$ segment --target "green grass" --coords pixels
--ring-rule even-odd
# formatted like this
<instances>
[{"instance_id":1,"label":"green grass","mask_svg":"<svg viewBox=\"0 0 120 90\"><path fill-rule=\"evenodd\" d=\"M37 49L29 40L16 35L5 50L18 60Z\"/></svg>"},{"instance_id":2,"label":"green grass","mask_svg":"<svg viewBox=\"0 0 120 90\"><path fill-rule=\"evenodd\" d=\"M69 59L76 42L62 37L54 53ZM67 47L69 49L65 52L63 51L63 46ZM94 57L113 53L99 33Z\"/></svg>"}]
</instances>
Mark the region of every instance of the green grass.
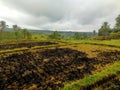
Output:
<instances>
[{"instance_id":1,"label":"green grass","mask_svg":"<svg viewBox=\"0 0 120 90\"><path fill-rule=\"evenodd\" d=\"M45 41L49 39L48 38L47 35L41 34L32 34L32 40L40 40L44 41L45 39Z\"/></svg>"},{"instance_id":2,"label":"green grass","mask_svg":"<svg viewBox=\"0 0 120 90\"><path fill-rule=\"evenodd\" d=\"M82 41L81 43L87 44L98 45L104 46L115 47L120 48L120 40L106 40L100 41L96 41L90 40L92 41Z\"/></svg>"},{"instance_id":3,"label":"green grass","mask_svg":"<svg viewBox=\"0 0 120 90\"><path fill-rule=\"evenodd\" d=\"M67 44L86 44L95 45L106 46L113 47L120 48L120 39L116 40L64 40L60 41L63 42Z\"/></svg>"},{"instance_id":4,"label":"green grass","mask_svg":"<svg viewBox=\"0 0 120 90\"><path fill-rule=\"evenodd\" d=\"M85 86L93 84L96 82L100 80L102 80L102 78L107 77L112 74L118 74L116 73L120 71L120 63L116 63L118 62L115 63L109 68L101 72L95 74L88 77L86 77L80 80L66 84L65 85L63 89L61 90L79 90L79 89L81 86Z\"/></svg>"}]
</instances>

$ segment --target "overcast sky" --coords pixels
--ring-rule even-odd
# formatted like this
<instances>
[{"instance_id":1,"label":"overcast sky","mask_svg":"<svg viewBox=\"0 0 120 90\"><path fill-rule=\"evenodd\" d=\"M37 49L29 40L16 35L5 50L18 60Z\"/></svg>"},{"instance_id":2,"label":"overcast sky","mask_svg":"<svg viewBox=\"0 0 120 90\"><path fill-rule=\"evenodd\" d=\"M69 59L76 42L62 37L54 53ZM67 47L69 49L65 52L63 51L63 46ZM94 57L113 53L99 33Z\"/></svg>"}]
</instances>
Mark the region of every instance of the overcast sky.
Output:
<instances>
[{"instance_id":1,"label":"overcast sky","mask_svg":"<svg viewBox=\"0 0 120 90\"><path fill-rule=\"evenodd\" d=\"M111 26L112 27L113 27L115 22L115 18L120 14L120 0L0 0L0 21L3 20L7 22L7 23L10 27L14 24L16 24L23 28L44 30L53 30L72 31L82 31L86 32L89 31L98 30L98 29L104 21L108 21Z\"/></svg>"}]
</instances>

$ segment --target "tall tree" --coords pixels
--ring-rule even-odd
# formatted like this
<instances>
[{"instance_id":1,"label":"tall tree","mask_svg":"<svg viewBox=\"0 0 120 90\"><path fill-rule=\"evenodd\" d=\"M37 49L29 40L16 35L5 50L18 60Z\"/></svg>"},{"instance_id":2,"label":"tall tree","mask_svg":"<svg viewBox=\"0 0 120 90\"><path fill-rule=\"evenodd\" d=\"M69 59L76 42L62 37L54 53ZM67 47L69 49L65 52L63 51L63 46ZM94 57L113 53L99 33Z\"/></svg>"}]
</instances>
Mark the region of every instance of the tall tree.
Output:
<instances>
[{"instance_id":1,"label":"tall tree","mask_svg":"<svg viewBox=\"0 0 120 90\"><path fill-rule=\"evenodd\" d=\"M7 26L5 21L0 21L0 32L3 32L6 28L8 25Z\"/></svg>"},{"instance_id":2,"label":"tall tree","mask_svg":"<svg viewBox=\"0 0 120 90\"><path fill-rule=\"evenodd\" d=\"M20 29L21 28L16 25L13 25L13 31L14 29L16 39L18 39L18 32Z\"/></svg>"},{"instance_id":3,"label":"tall tree","mask_svg":"<svg viewBox=\"0 0 120 90\"><path fill-rule=\"evenodd\" d=\"M27 35L26 36L27 32L27 29L22 29L23 38L25 39Z\"/></svg>"},{"instance_id":4,"label":"tall tree","mask_svg":"<svg viewBox=\"0 0 120 90\"><path fill-rule=\"evenodd\" d=\"M73 36L71 37L76 40L86 39L88 36L86 35L88 34L84 32L84 33L75 32Z\"/></svg>"},{"instance_id":5,"label":"tall tree","mask_svg":"<svg viewBox=\"0 0 120 90\"><path fill-rule=\"evenodd\" d=\"M104 22L99 30L98 35L101 36L109 36L111 30L109 25L108 22Z\"/></svg>"},{"instance_id":6,"label":"tall tree","mask_svg":"<svg viewBox=\"0 0 120 90\"><path fill-rule=\"evenodd\" d=\"M27 39L31 39L32 38L32 34L27 30L26 34L27 38Z\"/></svg>"},{"instance_id":7,"label":"tall tree","mask_svg":"<svg viewBox=\"0 0 120 90\"><path fill-rule=\"evenodd\" d=\"M13 29L14 31L18 31L19 29L18 25L13 25Z\"/></svg>"},{"instance_id":8,"label":"tall tree","mask_svg":"<svg viewBox=\"0 0 120 90\"><path fill-rule=\"evenodd\" d=\"M116 20L115 27L114 26L115 32L116 32L120 31L120 15L118 15L118 17L114 20Z\"/></svg>"},{"instance_id":9,"label":"tall tree","mask_svg":"<svg viewBox=\"0 0 120 90\"><path fill-rule=\"evenodd\" d=\"M94 29L93 31L93 35L96 35L96 31Z\"/></svg>"},{"instance_id":10,"label":"tall tree","mask_svg":"<svg viewBox=\"0 0 120 90\"><path fill-rule=\"evenodd\" d=\"M79 39L81 38L80 34L77 32L75 32L73 36L73 38L78 40Z\"/></svg>"},{"instance_id":11,"label":"tall tree","mask_svg":"<svg viewBox=\"0 0 120 90\"><path fill-rule=\"evenodd\" d=\"M50 37L48 38L55 39L59 39L57 40L61 39L61 35L56 31L55 31L47 37Z\"/></svg>"},{"instance_id":12,"label":"tall tree","mask_svg":"<svg viewBox=\"0 0 120 90\"><path fill-rule=\"evenodd\" d=\"M26 29L22 29L23 38L26 39L30 39L31 37L31 33Z\"/></svg>"}]
</instances>

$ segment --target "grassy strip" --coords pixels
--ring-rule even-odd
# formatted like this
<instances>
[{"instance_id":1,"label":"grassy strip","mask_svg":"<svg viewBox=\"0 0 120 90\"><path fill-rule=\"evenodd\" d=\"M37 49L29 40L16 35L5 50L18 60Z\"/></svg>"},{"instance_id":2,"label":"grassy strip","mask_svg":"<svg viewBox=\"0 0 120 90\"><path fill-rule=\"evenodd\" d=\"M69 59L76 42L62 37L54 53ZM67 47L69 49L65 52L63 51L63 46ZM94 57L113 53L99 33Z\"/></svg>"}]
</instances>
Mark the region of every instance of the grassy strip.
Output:
<instances>
[{"instance_id":1,"label":"grassy strip","mask_svg":"<svg viewBox=\"0 0 120 90\"><path fill-rule=\"evenodd\" d=\"M25 47L21 48L18 48L6 50L2 50L1 49L0 54L9 53L22 51L31 50L41 49L50 48L56 48L62 46L66 46L63 44L59 44L61 45L56 44L55 45L51 45L43 46L36 46L29 48Z\"/></svg>"},{"instance_id":2,"label":"grassy strip","mask_svg":"<svg viewBox=\"0 0 120 90\"><path fill-rule=\"evenodd\" d=\"M43 40L45 41L41 40L1 40L0 43L0 45L5 45L10 44L8 45L14 44L18 44L25 43L26 44L38 42L53 42L51 41Z\"/></svg>"},{"instance_id":3,"label":"grassy strip","mask_svg":"<svg viewBox=\"0 0 120 90\"><path fill-rule=\"evenodd\" d=\"M62 40L64 41L60 41L67 44L72 44L70 45L75 44L75 45L80 44L86 44L95 45L104 46L113 47L120 48L120 40L116 40L106 41L108 40L104 41L100 41L90 40L92 41L88 40L70 40L66 41Z\"/></svg>"},{"instance_id":4,"label":"grassy strip","mask_svg":"<svg viewBox=\"0 0 120 90\"><path fill-rule=\"evenodd\" d=\"M0 45L13 44L26 43L36 42L38 41L30 40L16 40L12 39L14 40L0 40Z\"/></svg>"},{"instance_id":5,"label":"grassy strip","mask_svg":"<svg viewBox=\"0 0 120 90\"><path fill-rule=\"evenodd\" d=\"M29 48L24 47L22 48L18 48L10 50L4 50L0 51L0 54L9 53L15 52L28 50Z\"/></svg>"},{"instance_id":6,"label":"grassy strip","mask_svg":"<svg viewBox=\"0 0 120 90\"><path fill-rule=\"evenodd\" d=\"M115 63L109 68L108 69L98 73L90 76L88 77L86 77L80 80L70 83L66 84L62 90L80 90L78 89L82 86L86 86L91 85L95 83L100 80L101 80L105 77L107 77L112 74L118 74L116 73L120 71L120 62L116 63L118 62Z\"/></svg>"},{"instance_id":7,"label":"grassy strip","mask_svg":"<svg viewBox=\"0 0 120 90\"><path fill-rule=\"evenodd\" d=\"M120 48L120 46L118 45L106 44L99 43L93 42L83 42L83 44L88 44L95 45L106 46L113 47Z\"/></svg>"}]
</instances>

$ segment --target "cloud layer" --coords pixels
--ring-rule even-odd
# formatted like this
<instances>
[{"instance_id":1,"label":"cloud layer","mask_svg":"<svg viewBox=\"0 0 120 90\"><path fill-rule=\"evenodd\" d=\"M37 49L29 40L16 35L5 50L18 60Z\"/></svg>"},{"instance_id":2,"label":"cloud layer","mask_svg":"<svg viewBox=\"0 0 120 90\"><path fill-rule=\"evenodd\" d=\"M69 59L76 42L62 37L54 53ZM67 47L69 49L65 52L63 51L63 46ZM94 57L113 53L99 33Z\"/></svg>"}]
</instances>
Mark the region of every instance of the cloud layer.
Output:
<instances>
[{"instance_id":1,"label":"cloud layer","mask_svg":"<svg viewBox=\"0 0 120 90\"><path fill-rule=\"evenodd\" d=\"M60 1L56 0L1 0L0 3L1 4L0 9L1 13L0 16L0 20L4 20L8 22L8 24L12 25L13 24L18 24L19 26L31 29L37 29L42 30L40 29L51 30L57 30L76 31L85 31L83 32L97 30L100 26L102 22L107 21L113 26L115 22L115 18L120 14L120 1L118 0L58 0Z\"/></svg>"}]
</instances>

